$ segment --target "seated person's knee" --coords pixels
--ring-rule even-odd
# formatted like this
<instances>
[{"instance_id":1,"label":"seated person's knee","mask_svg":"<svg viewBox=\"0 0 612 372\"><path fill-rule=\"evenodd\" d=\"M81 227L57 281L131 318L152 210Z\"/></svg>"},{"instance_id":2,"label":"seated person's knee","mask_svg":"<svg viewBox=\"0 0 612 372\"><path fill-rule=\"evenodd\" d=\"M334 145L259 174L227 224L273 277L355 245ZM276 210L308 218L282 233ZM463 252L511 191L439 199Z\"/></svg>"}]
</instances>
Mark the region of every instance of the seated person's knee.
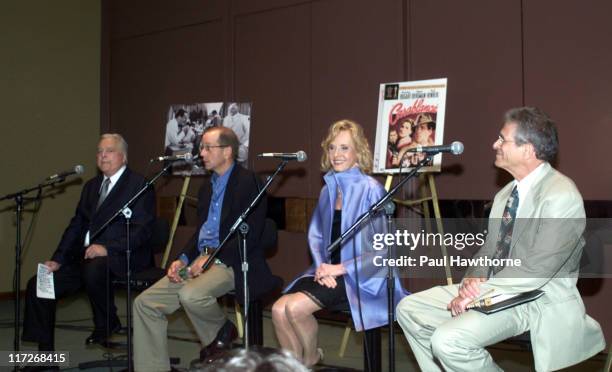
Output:
<instances>
[{"instance_id":1,"label":"seated person's knee","mask_svg":"<svg viewBox=\"0 0 612 372\"><path fill-rule=\"evenodd\" d=\"M286 298L287 297L283 296L274 303L272 307L272 314L273 318L281 318L286 316Z\"/></svg>"},{"instance_id":2,"label":"seated person's knee","mask_svg":"<svg viewBox=\"0 0 612 372\"><path fill-rule=\"evenodd\" d=\"M432 335L430 340L431 344L431 348L434 356L439 357L446 355L449 351L449 346L454 342L454 338L452 332L448 332L443 328L437 328Z\"/></svg>"},{"instance_id":3,"label":"seated person's knee","mask_svg":"<svg viewBox=\"0 0 612 372\"><path fill-rule=\"evenodd\" d=\"M184 306L193 304L205 297L206 297L206 294L199 291L195 289L188 285L184 285L178 292L179 302Z\"/></svg>"},{"instance_id":4,"label":"seated person's knee","mask_svg":"<svg viewBox=\"0 0 612 372\"><path fill-rule=\"evenodd\" d=\"M287 301L285 307L285 312L288 318L291 319L298 319L303 316L308 315L304 310L304 305L301 301L297 300L297 301L292 299Z\"/></svg>"}]
</instances>

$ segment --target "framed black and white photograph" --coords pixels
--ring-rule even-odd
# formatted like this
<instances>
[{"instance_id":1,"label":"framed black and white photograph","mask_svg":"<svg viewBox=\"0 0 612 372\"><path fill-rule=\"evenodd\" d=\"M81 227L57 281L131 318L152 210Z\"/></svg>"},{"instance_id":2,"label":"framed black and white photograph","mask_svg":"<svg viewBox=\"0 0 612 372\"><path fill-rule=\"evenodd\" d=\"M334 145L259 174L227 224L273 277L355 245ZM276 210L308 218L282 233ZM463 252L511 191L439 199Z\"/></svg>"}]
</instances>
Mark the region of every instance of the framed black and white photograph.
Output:
<instances>
[{"instance_id":1,"label":"framed black and white photograph","mask_svg":"<svg viewBox=\"0 0 612 372\"><path fill-rule=\"evenodd\" d=\"M167 111L164 141L164 154L168 156L185 156L194 158L200 154L200 146L202 134L207 128L217 126L224 126L233 130L238 138L240 144L237 161L241 165L247 168L249 153L250 124L252 103L230 102L207 102L209 103L171 104ZM178 161L172 168L172 175L201 175L207 172L200 162Z\"/></svg>"}]
</instances>

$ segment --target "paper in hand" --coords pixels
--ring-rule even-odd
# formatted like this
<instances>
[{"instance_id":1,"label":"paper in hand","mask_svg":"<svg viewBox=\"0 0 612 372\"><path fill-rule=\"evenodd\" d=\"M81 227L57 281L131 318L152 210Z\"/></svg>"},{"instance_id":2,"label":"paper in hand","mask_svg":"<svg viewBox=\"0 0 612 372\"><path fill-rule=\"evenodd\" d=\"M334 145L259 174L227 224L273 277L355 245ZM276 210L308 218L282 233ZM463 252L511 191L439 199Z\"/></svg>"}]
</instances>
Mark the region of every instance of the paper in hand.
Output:
<instances>
[{"instance_id":1,"label":"paper in hand","mask_svg":"<svg viewBox=\"0 0 612 372\"><path fill-rule=\"evenodd\" d=\"M40 298L51 299L55 299L53 272L50 272L48 267L46 265L39 263L37 271L37 297Z\"/></svg>"}]
</instances>

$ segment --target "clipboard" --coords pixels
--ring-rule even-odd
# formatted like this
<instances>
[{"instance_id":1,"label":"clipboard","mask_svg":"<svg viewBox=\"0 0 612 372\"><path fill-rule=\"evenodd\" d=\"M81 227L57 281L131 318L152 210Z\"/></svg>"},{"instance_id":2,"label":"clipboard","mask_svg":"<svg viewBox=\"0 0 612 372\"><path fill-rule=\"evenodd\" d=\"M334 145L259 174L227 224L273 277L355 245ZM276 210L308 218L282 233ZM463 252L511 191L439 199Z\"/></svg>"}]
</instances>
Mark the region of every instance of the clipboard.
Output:
<instances>
[{"instance_id":1,"label":"clipboard","mask_svg":"<svg viewBox=\"0 0 612 372\"><path fill-rule=\"evenodd\" d=\"M521 293L511 298L495 303L489 305L479 306L475 306L471 309L480 312L484 314L492 314L512 307L533 301L543 296L545 292L541 290L537 289L532 291Z\"/></svg>"}]
</instances>

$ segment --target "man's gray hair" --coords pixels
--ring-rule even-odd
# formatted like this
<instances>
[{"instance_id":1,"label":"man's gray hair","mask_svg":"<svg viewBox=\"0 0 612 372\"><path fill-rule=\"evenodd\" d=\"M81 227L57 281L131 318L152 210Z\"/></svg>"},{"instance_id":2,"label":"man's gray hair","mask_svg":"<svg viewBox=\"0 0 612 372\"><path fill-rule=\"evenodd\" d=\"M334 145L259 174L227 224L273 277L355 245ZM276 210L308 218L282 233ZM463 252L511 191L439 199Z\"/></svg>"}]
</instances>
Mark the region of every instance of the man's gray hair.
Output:
<instances>
[{"instance_id":1,"label":"man's gray hair","mask_svg":"<svg viewBox=\"0 0 612 372\"><path fill-rule=\"evenodd\" d=\"M518 146L528 143L532 144L535 150L536 157L541 160L551 162L555 157L558 151L559 143L557 130L554 122L548 115L537 108L533 107L521 107L508 110L505 114L504 117L506 123L513 123L517 124L517 128L514 140Z\"/></svg>"},{"instance_id":2,"label":"man's gray hair","mask_svg":"<svg viewBox=\"0 0 612 372\"><path fill-rule=\"evenodd\" d=\"M119 148L119 149L124 155L126 163L127 163L128 153L128 145L124 138L119 134L117 133L105 133L100 136L100 138L99 142L105 139L112 139L118 144Z\"/></svg>"}]
</instances>

